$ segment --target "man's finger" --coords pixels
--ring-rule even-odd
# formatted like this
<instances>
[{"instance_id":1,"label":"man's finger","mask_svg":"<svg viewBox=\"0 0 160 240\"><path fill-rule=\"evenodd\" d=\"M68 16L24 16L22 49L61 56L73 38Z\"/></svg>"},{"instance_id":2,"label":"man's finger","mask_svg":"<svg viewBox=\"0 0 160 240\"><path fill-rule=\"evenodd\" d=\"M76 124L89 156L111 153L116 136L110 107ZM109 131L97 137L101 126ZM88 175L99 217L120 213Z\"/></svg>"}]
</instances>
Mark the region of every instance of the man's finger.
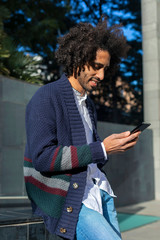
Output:
<instances>
[{"instance_id":1,"label":"man's finger","mask_svg":"<svg viewBox=\"0 0 160 240\"><path fill-rule=\"evenodd\" d=\"M137 141L132 141L122 147L122 150L125 151L135 146Z\"/></svg>"},{"instance_id":2,"label":"man's finger","mask_svg":"<svg viewBox=\"0 0 160 240\"><path fill-rule=\"evenodd\" d=\"M130 137L130 131L125 131L127 132L123 132L118 134L112 134L116 137L115 138L119 139L128 137L129 135Z\"/></svg>"},{"instance_id":3,"label":"man's finger","mask_svg":"<svg viewBox=\"0 0 160 240\"><path fill-rule=\"evenodd\" d=\"M138 138L140 134L141 133L136 132L138 133L135 133L131 135L128 136L128 137L121 139L121 145L124 146L129 143L134 142L134 141L137 142Z\"/></svg>"}]
</instances>

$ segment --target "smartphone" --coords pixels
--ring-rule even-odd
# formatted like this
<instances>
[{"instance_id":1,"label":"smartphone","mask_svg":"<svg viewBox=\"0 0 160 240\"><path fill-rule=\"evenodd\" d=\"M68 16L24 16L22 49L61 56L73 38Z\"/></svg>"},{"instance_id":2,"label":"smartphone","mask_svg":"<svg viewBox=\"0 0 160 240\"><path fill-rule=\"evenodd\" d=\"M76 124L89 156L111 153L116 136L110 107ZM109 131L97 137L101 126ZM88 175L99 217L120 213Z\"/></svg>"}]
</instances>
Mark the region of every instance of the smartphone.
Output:
<instances>
[{"instance_id":1,"label":"smartphone","mask_svg":"<svg viewBox=\"0 0 160 240\"><path fill-rule=\"evenodd\" d=\"M131 134L132 134L138 131L142 131L141 132L151 125L152 124L148 123L143 122L140 124L131 131L130 130Z\"/></svg>"}]
</instances>

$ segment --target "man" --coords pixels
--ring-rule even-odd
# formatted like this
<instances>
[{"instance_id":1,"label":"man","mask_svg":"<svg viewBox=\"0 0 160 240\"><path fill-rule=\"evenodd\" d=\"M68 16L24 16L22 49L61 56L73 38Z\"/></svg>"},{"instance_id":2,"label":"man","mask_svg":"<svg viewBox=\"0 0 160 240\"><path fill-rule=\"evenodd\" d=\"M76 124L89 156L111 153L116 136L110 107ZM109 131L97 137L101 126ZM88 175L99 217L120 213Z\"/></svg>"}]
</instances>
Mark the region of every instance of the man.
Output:
<instances>
[{"instance_id":1,"label":"man","mask_svg":"<svg viewBox=\"0 0 160 240\"><path fill-rule=\"evenodd\" d=\"M113 240L117 240L121 239L120 233L113 201L114 194L107 179L100 169L108 160L108 155L115 153L123 152L135 145L140 133L138 132L131 135L129 131L118 134L114 134L105 138L102 143L96 131L96 116L94 106L87 93L95 89L104 78L105 73L108 78L114 74L120 63L121 59L125 57L128 49L125 38L122 31L119 26L108 27L106 21L102 21L95 27L86 23L80 23L69 31L69 33L59 39L59 47L56 54L58 62L64 66L64 74L61 79L53 83L48 84L40 88L32 98L27 107L26 114L26 122L27 142L26 146L24 172L27 192L32 204L34 213L43 217L46 227L50 233L55 234L65 239Z\"/></svg>"}]
</instances>

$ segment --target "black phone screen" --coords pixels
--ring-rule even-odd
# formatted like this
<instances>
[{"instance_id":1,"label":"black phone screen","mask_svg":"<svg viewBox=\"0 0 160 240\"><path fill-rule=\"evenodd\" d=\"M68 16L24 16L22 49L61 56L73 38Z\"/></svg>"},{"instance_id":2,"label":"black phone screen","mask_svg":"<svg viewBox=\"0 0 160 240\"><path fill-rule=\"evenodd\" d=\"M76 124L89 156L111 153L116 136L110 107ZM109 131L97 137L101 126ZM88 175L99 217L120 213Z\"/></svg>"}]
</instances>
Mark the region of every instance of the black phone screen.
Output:
<instances>
[{"instance_id":1,"label":"black phone screen","mask_svg":"<svg viewBox=\"0 0 160 240\"><path fill-rule=\"evenodd\" d=\"M148 123L143 122L140 124L131 131L130 130L131 134L137 132L137 131L141 131L141 132L151 125L152 124Z\"/></svg>"}]
</instances>

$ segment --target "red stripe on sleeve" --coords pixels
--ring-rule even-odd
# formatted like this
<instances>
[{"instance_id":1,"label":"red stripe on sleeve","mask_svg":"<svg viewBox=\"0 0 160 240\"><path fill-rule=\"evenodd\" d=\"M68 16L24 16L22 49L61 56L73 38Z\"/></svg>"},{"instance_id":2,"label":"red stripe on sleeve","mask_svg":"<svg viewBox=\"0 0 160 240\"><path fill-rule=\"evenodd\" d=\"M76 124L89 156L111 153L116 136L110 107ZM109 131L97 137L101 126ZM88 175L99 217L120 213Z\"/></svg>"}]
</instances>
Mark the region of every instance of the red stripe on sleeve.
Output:
<instances>
[{"instance_id":1,"label":"red stripe on sleeve","mask_svg":"<svg viewBox=\"0 0 160 240\"><path fill-rule=\"evenodd\" d=\"M32 162L32 160L26 157L24 157L24 159L25 161Z\"/></svg>"},{"instance_id":2,"label":"red stripe on sleeve","mask_svg":"<svg viewBox=\"0 0 160 240\"><path fill-rule=\"evenodd\" d=\"M78 167L79 165L78 156L77 152L77 148L75 146L71 146L71 156L72 168Z\"/></svg>"},{"instance_id":3,"label":"red stripe on sleeve","mask_svg":"<svg viewBox=\"0 0 160 240\"><path fill-rule=\"evenodd\" d=\"M53 171L54 170L54 166L56 159L56 158L58 154L58 152L60 148L60 147L61 146L57 147L53 156L52 161L50 167L50 171Z\"/></svg>"},{"instance_id":4,"label":"red stripe on sleeve","mask_svg":"<svg viewBox=\"0 0 160 240\"><path fill-rule=\"evenodd\" d=\"M67 193L67 191L57 188L52 188L42 183L36 179L31 176L27 176L26 178L25 176L25 180L26 184L28 182L34 185L40 189L44 191L52 194L59 195L65 197Z\"/></svg>"}]
</instances>

